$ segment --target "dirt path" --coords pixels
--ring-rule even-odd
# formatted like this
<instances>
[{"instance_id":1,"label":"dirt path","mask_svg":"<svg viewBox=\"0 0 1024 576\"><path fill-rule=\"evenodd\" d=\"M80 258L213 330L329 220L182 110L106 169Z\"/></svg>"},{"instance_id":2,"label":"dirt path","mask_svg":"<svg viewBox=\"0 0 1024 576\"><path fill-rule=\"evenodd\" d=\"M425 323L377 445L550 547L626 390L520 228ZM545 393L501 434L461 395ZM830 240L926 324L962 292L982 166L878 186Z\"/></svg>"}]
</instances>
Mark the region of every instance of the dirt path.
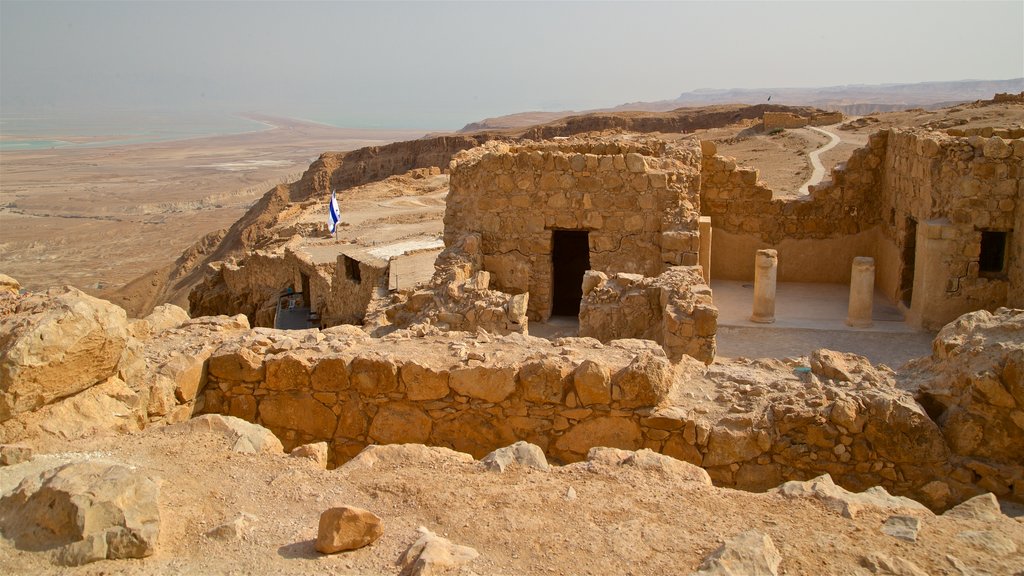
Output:
<instances>
[{"instance_id":1,"label":"dirt path","mask_svg":"<svg viewBox=\"0 0 1024 576\"><path fill-rule=\"evenodd\" d=\"M820 148L809 153L808 157L812 165L813 171L809 180L801 186L800 191L801 195L809 194L809 187L819 183L824 179L825 173L825 169L820 159L820 155L830 150L840 144L841 138L835 133L820 128L808 126L809 129L823 134L829 137L830 141Z\"/></svg>"}]
</instances>

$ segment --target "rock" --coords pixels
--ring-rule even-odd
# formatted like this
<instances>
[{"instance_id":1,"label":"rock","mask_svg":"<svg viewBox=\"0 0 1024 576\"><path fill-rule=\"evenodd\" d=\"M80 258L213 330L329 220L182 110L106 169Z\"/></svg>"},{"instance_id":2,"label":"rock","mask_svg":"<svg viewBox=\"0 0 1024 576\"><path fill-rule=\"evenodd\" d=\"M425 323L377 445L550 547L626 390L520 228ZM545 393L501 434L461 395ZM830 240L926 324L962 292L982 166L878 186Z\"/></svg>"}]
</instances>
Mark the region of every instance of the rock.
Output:
<instances>
[{"instance_id":1,"label":"rock","mask_svg":"<svg viewBox=\"0 0 1024 576\"><path fill-rule=\"evenodd\" d=\"M994 494L990 493L986 493L972 498L944 512L943 516L990 522L998 520L1005 517Z\"/></svg>"},{"instance_id":2,"label":"rock","mask_svg":"<svg viewBox=\"0 0 1024 576\"><path fill-rule=\"evenodd\" d=\"M7 420L14 414L34 410L44 405L80 392L115 375L128 338L126 311L113 304L91 297L74 288L65 287L31 295L21 302L13 315L0 319L0 422Z\"/></svg>"},{"instance_id":3,"label":"rock","mask_svg":"<svg viewBox=\"0 0 1024 576\"><path fill-rule=\"evenodd\" d=\"M770 537L752 529L732 537L705 559L696 575L703 576L731 576L741 574L745 576L777 576L782 557Z\"/></svg>"},{"instance_id":4,"label":"rock","mask_svg":"<svg viewBox=\"0 0 1024 576\"><path fill-rule=\"evenodd\" d=\"M173 304L166 303L155 307L152 312L143 319L132 321L129 326L131 334L134 338L147 339L165 330L178 327L190 319L187 311Z\"/></svg>"},{"instance_id":5,"label":"rock","mask_svg":"<svg viewBox=\"0 0 1024 576\"><path fill-rule=\"evenodd\" d=\"M394 403L383 406L374 417L370 425L369 436L379 444L426 444L430 436L432 425L432 420L419 406L413 403Z\"/></svg>"},{"instance_id":6,"label":"rock","mask_svg":"<svg viewBox=\"0 0 1024 576\"><path fill-rule=\"evenodd\" d=\"M198 416L185 423L166 428L169 430L185 430L191 432L214 432L222 434L230 442L232 451L243 453L260 453L281 454L284 450L280 440L268 429L235 417L216 414Z\"/></svg>"},{"instance_id":7,"label":"rock","mask_svg":"<svg viewBox=\"0 0 1024 576\"><path fill-rule=\"evenodd\" d=\"M620 404L626 408L634 408L642 406L654 406L660 403L668 394L672 383L671 372L671 365L667 359L656 356L649 352L644 351L637 355L628 366L615 375L612 383L621 391Z\"/></svg>"},{"instance_id":8,"label":"rock","mask_svg":"<svg viewBox=\"0 0 1024 576\"><path fill-rule=\"evenodd\" d=\"M401 567L400 576L429 576L440 573L446 570L459 567L479 557L479 553L474 548L455 544L449 540L436 535L426 528L421 526L417 529L421 537L400 556L398 563Z\"/></svg>"},{"instance_id":9,"label":"rock","mask_svg":"<svg viewBox=\"0 0 1024 576\"><path fill-rule=\"evenodd\" d=\"M380 518L371 512L361 508L349 506L343 506L329 509L322 513L319 520L318 534L315 546L317 551L326 554L331 554L343 551L354 550L369 545L378 539L384 533Z\"/></svg>"},{"instance_id":10,"label":"rock","mask_svg":"<svg viewBox=\"0 0 1024 576\"><path fill-rule=\"evenodd\" d=\"M825 349L819 349L812 352L810 358L811 373L823 378L846 382L853 382L858 375L868 375L873 378L875 374L875 370L868 359L858 354L838 352Z\"/></svg>"},{"instance_id":11,"label":"rock","mask_svg":"<svg viewBox=\"0 0 1024 576\"><path fill-rule=\"evenodd\" d=\"M983 151L984 156L988 158L999 159L1007 158L1014 152L1011 146L1007 145L1006 141L997 136L993 136L984 142Z\"/></svg>"},{"instance_id":12,"label":"rock","mask_svg":"<svg viewBox=\"0 0 1024 576\"><path fill-rule=\"evenodd\" d=\"M369 445L341 467L346 470L359 469L371 469L379 466L392 467L400 467L417 465L460 464L471 465L474 461L473 457L469 454L441 447L431 447L420 444L395 444L391 445Z\"/></svg>"},{"instance_id":13,"label":"rock","mask_svg":"<svg viewBox=\"0 0 1024 576\"><path fill-rule=\"evenodd\" d=\"M908 512L929 512L925 506L908 498L889 495L884 488L874 487L860 493L852 493L835 484L828 473L807 481L789 481L767 492L789 498L814 498L823 502L826 507L848 518L855 518L864 508L872 508L889 511Z\"/></svg>"},{"instance_id":14,"label":"rock","mask_svg":"<svg viewBox=\"0 0 1024 576\"><path fill-rule=\"evenodd\" d=\"M17 464L31 460L33 455L33 451L30 447L13 444L0 445L0 466L5 466Z\"/></svg>"},{"instance_id":15,"label":"rock","mask_svg":"<svg viewBox=\"0 0 1024 576\"><path fill-rule=\"evenodd\" d=\"M882 532L894 537L910 542L916 542L920 526L920 521L917 517L899 515L897 516L890 516L883 524L881 528Z\"/></svg>"},{"instance_id":16,"label":"rock","mask_svg":"<svg viewBox=\"0 0 1024 576\"><path fill-rule=\"evenodd\" d=\"M995 531L965 531L957 534L957 538L969 544L974 547L996 556L1005 556L1016 553L1019 547L1014 541L996 532ZM1024 541L1021 541L1021 545L1024 546Z\"/></svg>"},{"instance_id":17,"label":"rock","mask_svg":"<svg viewBox=\"0 0 1024 576\"><path fill-rule=\"evenodd\" d=\"M507 447L501 448L492 452L483 458L481 462L488 470L501 473L514 464L543 471L549 471L549 466L543 451L539 446L523 441L519 441Z\"/></svg>"},{"instance_id":18,"label":"rock","mask_svg":"<svg viewBox=\"0 0 1024 576\"><path fill-rule=\"evenodd\" d=\"M510 368L501 368L497 369L483 366L455 369L450 372L450 386L456 393L495 403L503 401L515 390L515 371Z\"/></svg>"},{"instance_id":19,"label":"rock","mask_svg":"<svg viewBox=\"0 0 1024 576\"><path fill-rule=\"evenodd\" d=\"M160 530L158 481L142 473L121 465L102 461L86 461L62 465L23 480L12 493L0 500L0 525L4 534L18 549L29 550L54 549L53 559L60 564L79 565L103 559L142 558L153 554Z\"/></svg>"},{"instance_id":20,"label":"rock","mask_svg":"<svg viewBox=\"0 0 1024 576\"><path fill-rule=\"evenodd\" d=\"M208 370L210 375L222 380L233 382L260 382L265 376L265 368L263 364L263 358L250 349L235 343L230 343L213 352L209 360Z\"/></svg>"},{"instance_id":21,"label":"rock","mask_svg":"<svg viewBox=\"0 0 1024 576\"><path fill-rule=\"evenodd\" d=\"M13 295L17 295L21 289L21 285L16 279L4 274L0 274L0 292L5 292Z\"/></svg>"},{"instance_id":22,"label":"rock","mask_svg":"<svg viewBox=\"0 0 1024 576\"><path fill-rule=\"evenodd\" d=\"M861 559L861 564L873 574L884 576L928 576L927 573L919 568L914 564L900 557L894 557L881 553L873 553Z\"/></svg>"},{"instance_id":23,"label":"rock","mask_svg":"<svg viewBox=\"0 0 1024 576\"><path fill-rule=\"evenodd\" d=\"M683 481L696 482L708 486L712 485L711 478L704 469L687 462L647 449L643 449L635 451L604 447L595 447L590 450L587 457L588 468L593 470L600 466L628 466L643 470L655 470L672 475Z\"/></svg>"},{"instance_id":24,"label":"rock","mask_svg":"<svg viewBox=\"0 0 1024 576\"><path fill-rule=\"evenodd\" d=\"M578 398L581 405L586 406L597 404L609 404L611 400L610 371L607 367L591 360L584 360L576 369L573 374L573 384Z\"/></svg>"},{"instance_id":25,"label":"rock","mask_svg":"<svg viewBox=\"0 0 1024 576\"><path fill-rule=\"evenodd\" d=\"M90 436L105 432L132 432L140 430L145 426L145 407L142 403L142 397L119 378L113 377L64 400L48 404L33 412L20 414L7 422L20 424L21 432L13 435L0 430L0 442L18 442L31 437L47 435L62 439L71 439Z\"/></svg>"},{"instance_id":26,"label":"rock","mask_svg":"<svg viewBox=\"0 0 1024 576\"><path fill-rule=\"evenodd\" d=\"M567 461L575 461L580 459L584 456L595 446L604 446L629 450L636 450L642 446L643 439L641 430L635 421L625 418L607 416L609 417L598 417L582 421L571 428L555 442L556 455Z\"/></svg>"},{"instance_id":27,"label":"rock","mask_svg":"<svg viewBox=\"0 0 1024 576\"><path fill-rule=\"evenodd\" d=\"M256 518L249 514L243 513L233 519L222 524L205 533L206 537L219 540L236 540L244 538L251 529L251 525Z\"/></svg>"},{"instance_id":28,"label":"rock","mask_svg":"<svg viewBox=\"0 0 1024 576\"><path fill-rule=\"evenodd\" d=\"M318 468L325 469L328 467L328 445L325 441L298 446L289 453L290 457L307 459L315 464Z\"/></svg>"},{"instance_id":29,"label":"rock","mask_svg":"<svg viewBox=\"0 0 1024 576\"><path fill-rule=\"evenodd\" d=\"M934 339L932 356L913 364L914 372L904 377L918 383L917 399L939 426L951 450L957 455L986 460L993 464L1024 466L1024 411L1024 310L999 309L994 313L983 310L966 314L942 328ZM1005 484L1012 484L1015 472L998 480Z\"/></svg>"}]
</instances>

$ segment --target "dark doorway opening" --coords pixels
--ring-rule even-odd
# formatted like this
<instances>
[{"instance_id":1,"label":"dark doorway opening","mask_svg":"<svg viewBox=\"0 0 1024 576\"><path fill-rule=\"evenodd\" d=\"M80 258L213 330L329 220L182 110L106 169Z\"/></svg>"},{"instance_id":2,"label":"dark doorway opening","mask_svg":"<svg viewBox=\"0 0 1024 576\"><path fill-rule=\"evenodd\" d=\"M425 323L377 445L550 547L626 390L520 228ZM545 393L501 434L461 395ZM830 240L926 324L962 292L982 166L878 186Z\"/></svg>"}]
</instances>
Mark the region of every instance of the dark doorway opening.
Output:
<instances>
[{"instance_id":1,"label":"dark doorway opening","mask_svg":"<svg viewBox=\"0 0 1024 576\"><path fill-rule=\"evenodd\" d=\"M1004 231L999 231L983 230L981 233L981 246L979 260L979 271L983 277L998 277L1005 273L1005 268L1008 237L1008 233Z\"/></svg>"},{"instance_id":2,"label":"dark doorway opening","mask_svg":"<svg viewBox=\"0 0 1024 576\"><path fill-rule=\"evenodd\" d=\"M582 297L582 281L585 272L590 269L589 252L589 240L587 231L556 230L552 232L552 316L578 316Z\"/></svg>"},{"instance_id":3,"label":"dark doorway opening","mask_svg":"<svg viewBox=\"0 0 1024 576\"><path fill-rule=\"evenodd\" d=\"M899 299L907 308L911 307L913 291L914 275L916 252L917 220L908 217L906 221L902 259L903 264L901 272L900 288Z\"/></svg>"}]
</instances>

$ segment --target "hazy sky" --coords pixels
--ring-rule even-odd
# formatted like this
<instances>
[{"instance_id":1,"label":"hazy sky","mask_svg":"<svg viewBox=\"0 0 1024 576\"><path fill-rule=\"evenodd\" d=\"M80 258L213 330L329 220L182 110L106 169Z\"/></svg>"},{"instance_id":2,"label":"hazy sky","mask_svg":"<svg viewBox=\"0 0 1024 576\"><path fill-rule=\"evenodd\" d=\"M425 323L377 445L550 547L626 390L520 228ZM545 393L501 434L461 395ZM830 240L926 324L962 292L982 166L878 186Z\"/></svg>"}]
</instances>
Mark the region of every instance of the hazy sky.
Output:
<instances>
[{"instance_id":1,"label":"hazy sky","mask_svg":"<svg viewBox=\"0 0 1024 576\"><path fill-rule=\"evenodd\" d=\"M318 119L355 126L454 128L485 117L527 110L588 109L630 102L670 99L692 89L894 83L967 79L1005 79L1024 76L1024 1L998 2L507 2L65 2L0 0L0 113L30 109L171 108L261 112Z\"/></svg>"}]
</instances>

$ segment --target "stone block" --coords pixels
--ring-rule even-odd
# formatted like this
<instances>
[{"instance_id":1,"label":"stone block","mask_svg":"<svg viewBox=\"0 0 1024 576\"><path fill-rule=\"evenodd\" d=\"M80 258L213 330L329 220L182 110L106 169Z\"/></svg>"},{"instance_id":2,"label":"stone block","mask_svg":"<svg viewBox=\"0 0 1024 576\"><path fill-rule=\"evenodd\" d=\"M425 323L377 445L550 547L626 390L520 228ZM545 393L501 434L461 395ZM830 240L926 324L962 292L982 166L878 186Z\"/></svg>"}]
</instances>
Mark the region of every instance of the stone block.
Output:
<instances>
[{"instance_id":1,"label":"stone block","mask_svg":"<svg viewBox=\"0 0 1024 576\"><path fill-rule=\"evenodd\" d=\"M453 369L450 374L450 385L457 393L495 403L505 400L515 389L515 370L511 368L494 368L481 366L466 368Z\"/></svg>"},{"instance_id":2,"label":"stone block","mask_svg":"<svg viewBox=\"0 0 1024 576\"><path fill-rule=\"evenodd\" d=\"M449 374L447 370L437 370L420 365L414 362L408 362L401 367L400 374L401 380L409 400L418 401L434 400L446 397L449 393Z\"/></svg>"},{"instance_id":3,"label":"stone block","mask_svg":"<svg viewBox=\"0 0 1024 576\"><path fill-rule=\"evenodd\" d=\"M610 370L605 366L591 360L584 360L573 373L573 385L580 403L585 406L611 403L611 377Z\"/></svg>"},{"instance_id":4,"label":"stone block","mask_svg":"<svg viewBox=\"0 0 1024 576\"><path fill-rule=\"evenodd\" d=\"M417 406L412 404L394 403L385 405L379 409L370 426L369 434L371 439L380 444L427 444L433 426L430 417L421 409Z\"/></svg>"},{"instance_id":5,"label":"stone block","mask_svg":"<svg viewBox=\"0 0 1024 576\"><path fill-rule=\"evenodd\" d=\"M357 357L349 364L350 379L352 386L365 396L370 397L395 391L398 387L397 368L393 363L385 359L376 357Z\"/></svg>"}]
</instances>

